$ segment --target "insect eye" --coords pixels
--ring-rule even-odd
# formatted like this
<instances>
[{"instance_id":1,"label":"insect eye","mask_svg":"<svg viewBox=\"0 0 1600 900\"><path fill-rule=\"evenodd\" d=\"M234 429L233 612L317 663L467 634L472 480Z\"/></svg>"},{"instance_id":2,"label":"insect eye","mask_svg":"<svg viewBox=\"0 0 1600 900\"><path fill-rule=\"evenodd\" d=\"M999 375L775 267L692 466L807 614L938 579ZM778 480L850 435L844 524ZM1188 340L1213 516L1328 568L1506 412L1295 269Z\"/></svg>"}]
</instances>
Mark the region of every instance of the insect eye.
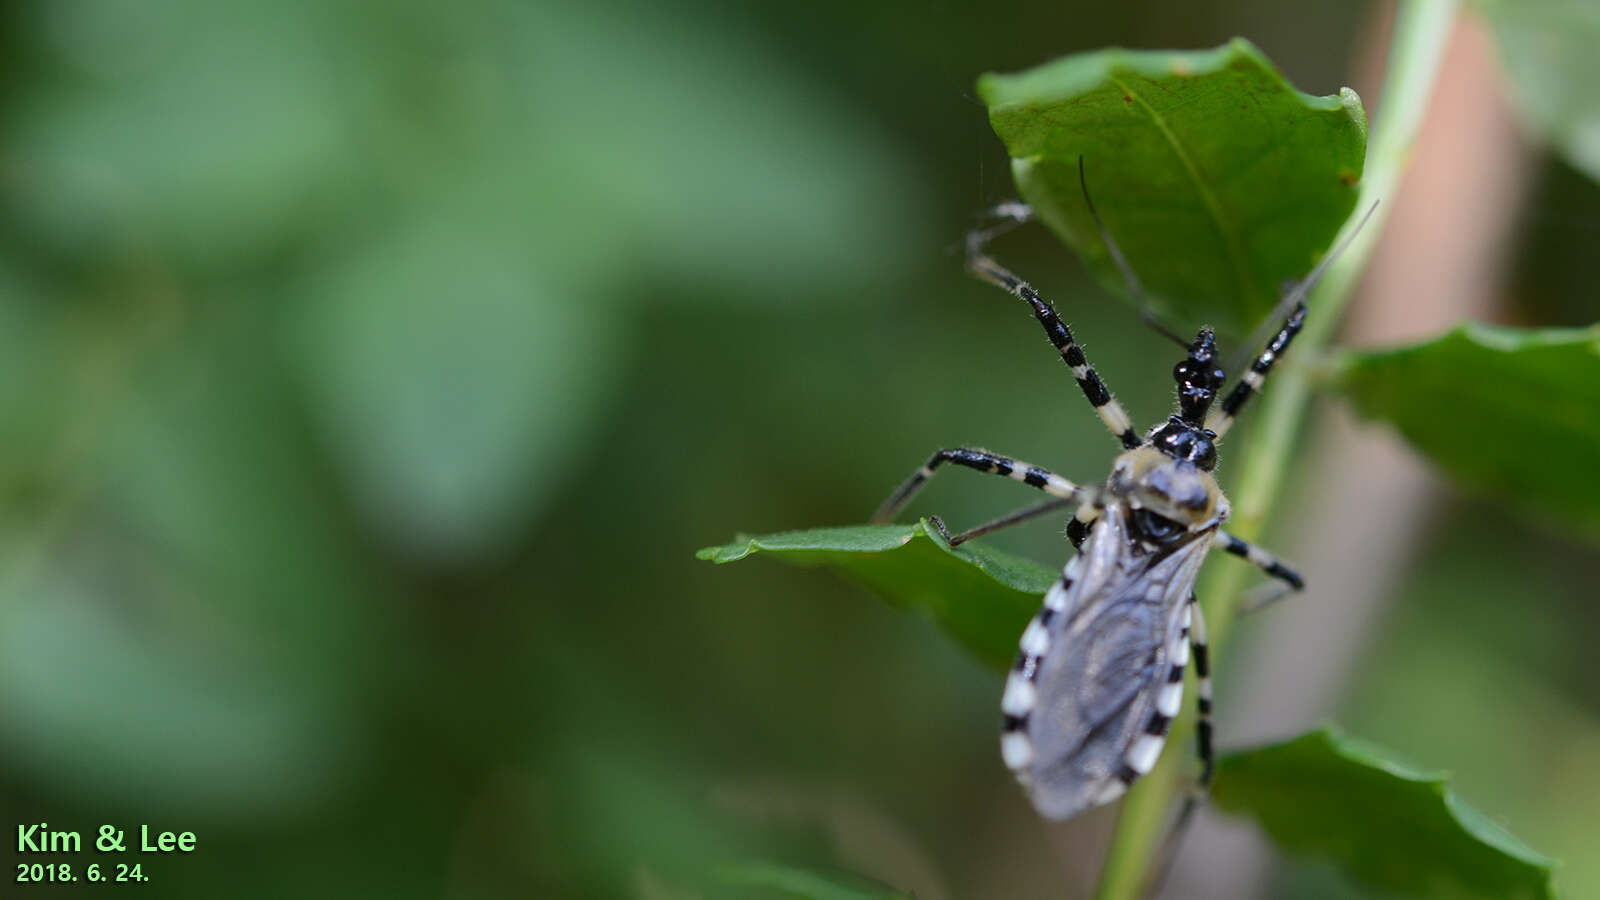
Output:
<instances>
[{"instance_id":1,"label":"insect eye","mask_svg":"<svg viewBox=\"0 0 1600 900\"><path fill-rule=\"evenodd\" d=\"M1134 529L1141 537L1154 542L1165 542L1183 533L1186 529L1178 522L1141 508L1133 511L1131 518Z\"/></svg>"}]
</instances>

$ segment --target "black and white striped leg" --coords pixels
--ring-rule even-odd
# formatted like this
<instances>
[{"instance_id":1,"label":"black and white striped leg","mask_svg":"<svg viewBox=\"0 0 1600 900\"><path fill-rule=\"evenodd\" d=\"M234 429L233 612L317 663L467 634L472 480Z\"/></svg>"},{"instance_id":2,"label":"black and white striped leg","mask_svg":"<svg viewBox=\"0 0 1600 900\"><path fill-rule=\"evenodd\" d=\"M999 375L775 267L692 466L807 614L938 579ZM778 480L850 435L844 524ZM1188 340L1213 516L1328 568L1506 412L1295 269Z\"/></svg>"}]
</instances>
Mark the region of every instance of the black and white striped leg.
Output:
<instances>
[{"instance_id":1,"label":"black and white striped leg","mask_svg":"<svg viewBox=\"0 0 1600 900\"><path fill-rule=\"evenodd\" d=\"M985 225L969 232L966 237L967 248L981 248L994 239L1033 219L1032 207L1019 201L1007 201L984 210L982 217Z\"/></svg>"},{"instance_id":2,"label":"black and white striped leg","mask_svg":"<svg viewBox=\"0 0 1600 900\"><path fill-rule=\"evenodd\" d=\"M1098 518L1100 510L1095 505L1085 503L1080 505L1075 514L1073 519L1068 522L1066 533L1075 550L1080 549L1085 541L1094 522Z\"/></svg>"},{"instance_id":3,"label":"black and white striped leg","mask_svg":"<svg viewBox=\"0 0 1600 900\"><path fill-rule=\"evenodd\" d=\"M958 546L967 541L1029 520L1072 504L1072 500L1064 498L1053 498L972 528L952 536L942 519L937 516L928 516L929 520L940 532L950 546Z\"/></svg>"},{"instance_id":4,"label":"black and white striped leg","mask_svg":"<svg viewBox=\"0 0 1600 900\"><path fill-rule=\"evenodd\" d=\"M1375 200L1352 229L1347 227L1342 238L1302 280L1292 283L1267 320L1286 315L1286 322L1257 361L1258 366L1271 355L1281 354L1298 329L1297 319L1303 322L1305 300L1338 258L1347 250L1375 213L1378 204ZM1213 415L1207 425L1220 437L1231 425L1240 408L1250 395L1260 390L1261 385L1259 377L1247 390L1244 384L1239 385L1225 403L1233 406ZM1271 365L1270 359L1257 371L1253 365L1252 371L1263 377ZM1256 331L1246 344L1254 343ZM1235 367L1231 361L1227 370L1232 371ZM1248 374L1244 380L1249 381Z\"/></svg>"},{"instance_id":5,"label":"black and white striped leg","mask_svg":"<svg viewBox=\"0 0 1600 900\"><path fill-rule=\"evenodd\" d=\"M983 450L967 448L947 448L935 452L928 461L890 495L874 514L872 521L879 524L889 522L906 505L932 476L938 467L946 462L1007 477L1043 491L1051 496L1081 503L1094 500L1098 492L1075 484L1042 468Z\"/></svg>"},{"instance_id":6,"label":"black and white striped leg","mask_svg":"<svg viewBox=\"0 0 1600 900\"><path fill-rule=\"evenodd\" d=\"M1257 612L1277 602L1295 591L1294 587L1282 581L1269 581L1245 593L1235 614L1241 616Z\"/></svg>"},{"instance_id":7,"label":"black and white striped leg","mask_svg":"<svg viewBox=\"0 0 1600 900\"><path fill-rule=\"evenodd\" d=\"M1046 501L956 534L952 535L940 516L932 515L927 517L950 546L957 546L969 540L1028 520L1071 504L1072 500L1053 498ZM1080 504L1073 518L1069 520L1066 530L1067 535L1075 549L1080 549L1093 523L1099 514L1099 509L1091 503Z\"/></svg>"},{"instance_id":8,"label":"black and white striped leg","mask_svg":"<svg viewBox=\"0 0 1600 900\"><path fill-rule=\"evenodd\" d=\"M1051 305L1041 299L1033 287L983 253L981 248L986 233L976 232L969 237L967 268L973 274L1002 288L1028 303L1053 345L1072 372L1078 384L1104 424L1126 449L1139 446L1142 442L1126 412L1114 398L1101 378L1087 360L1068 327L1060 318Z\"/></svg>"},{"instance_id":9,"label":"black and white striped leg","mask_svg":"<svg viewBox=\"0 0 1600 900\"><path fill-rule=\"evenodd\" d=\"M1188 603L1191 616L1188 632L1193 654L1197 680L1198 710L1196 733L1198 753L1201 765L1200 777L1194 788L1187 794L1176 818L1166 834L1152 870L1145 896L1153 897L1160 893L1169 876L1181 842L1214 774L1214 757L1212 716L1212 684L1210 675L1208 642L1203 611L1192 591Z\"/></svg>"},{"instance_id":10,"label":"black and white striped leg","mask_svg":"<svg viewBox=\"0 0 1600 900\"><path fill-rule=\"evenodd\" d=\"M1189 603L1192 612L1190 638L1197 681L1197 747L1202 768L1199 784L1202 791L1208 786L1214 773L1214 760L1212 710L1212 684L1210 671L1208 642L1203 611L1192 592Z\"/></svg>"},{"instance_id":11,"label":"black and white striped leg","mask_svg":"<svg viewBox=\"0 0 1600 900\"><path fill-rule=\"evenodd\" d=\"M1225 532L1220 532L1220 540L1222 547L1226 552L1246 560L1286 586L1288 590L1300 590L1304 588L1305 582L1301 576L1268 551ZM1284 594L1280 593L1272 599L1279 599ZM1266 604L1257 602L1255 608Z\"/></svg>"},{"instance_id":12,"label":"black and white striped leg","mask_svg":"<svg viewBox=\"0 0 1600 900\"><path fill-rule=\"evenodd\" d=\"M1250 398L1261 390L1266 376L1276 362L1302 328L1307 311L1304 302L1296 304L1277 333L1268 343L1263 351L1243 374L1231 393L1223 400L1220 410L1213 412L1205 425L1219 437L1226 433L1238 416L1241 409Z\"/></svg>"}]
</instances>

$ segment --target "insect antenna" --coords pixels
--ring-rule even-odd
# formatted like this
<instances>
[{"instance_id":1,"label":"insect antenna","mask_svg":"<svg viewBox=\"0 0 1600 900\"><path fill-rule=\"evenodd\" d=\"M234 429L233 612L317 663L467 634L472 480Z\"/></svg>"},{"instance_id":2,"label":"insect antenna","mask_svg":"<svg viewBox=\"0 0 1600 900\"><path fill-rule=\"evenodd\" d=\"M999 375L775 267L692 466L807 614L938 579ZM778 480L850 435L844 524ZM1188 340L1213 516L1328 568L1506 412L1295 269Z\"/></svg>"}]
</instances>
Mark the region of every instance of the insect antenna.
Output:
<instances>
[{"instance_id":1,"label":"insect antenna","mask_svg":"<svg viewBox=\"0 0 1600 900\"><path fill-rule=\"evenodd\" d=\"M1187 349L1189 342L1173 330L1162 323L1152 310L1139 279L1097 212L1087 188L1084 159L1081 154L1078 158L1080 186L1088 211L1111 258L1123 276L1131 299L1137 304L1142 322L1164 337Z\"/></svg>"},{"instance_id":2,"label":"insect antenna","mask_svg":"<svg viewBox=\"0 0 1600 900\"><path fill-rule=\"evenodd\" d=\"M1140 306L1140 321L1162 336L1175 343L1186 350L1189 346L1189 341L1161 322L1147 306Z\"/></svg>"},{"instance_id":3,"label":"insect antenna","mask_svg":"<svg viewBox=\"0 0 1600 900\"><path fill-rule=\"evenodd\" d=\"M1286 292L1269 315L1262 320L1228 360L1225 370L1230 373L1241 371L1249 355L1264 341L1269 330L1274 327L1297 305L1303 301L1326 273L1330 267L1354 241L1374 214L1379 202L1375 200L1353 229L1302 279Z\"/></svg>"}]
</instances>

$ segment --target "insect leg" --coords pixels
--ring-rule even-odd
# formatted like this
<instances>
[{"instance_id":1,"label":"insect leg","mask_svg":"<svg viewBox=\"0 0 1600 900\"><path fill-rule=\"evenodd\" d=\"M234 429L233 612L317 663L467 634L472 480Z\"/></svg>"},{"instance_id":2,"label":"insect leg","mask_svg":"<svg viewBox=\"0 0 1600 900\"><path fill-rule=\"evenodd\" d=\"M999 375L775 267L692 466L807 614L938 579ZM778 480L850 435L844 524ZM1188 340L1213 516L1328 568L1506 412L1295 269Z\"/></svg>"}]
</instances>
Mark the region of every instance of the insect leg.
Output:
<instances>
[{"instance_id":1,"label":"insect leg","mask_svg":"<svg viewBox=\"0 0 1600 900\"><path fill-rule=\"evenodd\" d=\"M1261 353L1243 374L1231 393L1223 400L1220 410L1212 413L1205 426L1220 437L1231 427L1243 406L1254 394L1259 392L1269 371L1303 326L1307 310L1302 301L1294 307L1275 336L1271 339Z\"/></svg>"},{"instance_id":2,"label":"insect leg","mask_svg":"<svg viewBox=\"0 0 1600 900\"><path fill-rule=\"evenodd\" d=\"M1102 421L1126 450L1136 447L1142 443L1127 413L1113 397L1104 382L1090 364L1068 328L1050 304L1041 299L1033 287L983 253L983 243L987 232L974 232L969 236L967 267L972 274L998 286L1028 303L1050 340L1072 372L1078 384Z\"/></svg>"},{"instance_id":3,"label":"insect leg","mask_svg":"<svg viewBox=\"0 0 1600 900\"><path fill-rule=\"evenodd\" d=\"M1240 616L1256 612L1282 599L1294 591L1293 587L1286 583L1279 581L1265 583L1246 593L1238 606L1236 614Z\"/></svg>"},{"instance_id":4,"label":"insect leg","mask_svg":"<svg viewBox=\"0 0 1600 900\"><path fill-rule=\"evenodd\" d=\"M1221 411L1213 413L1206 425L1220 437L1231 426L1241 407L1252 394L1259 391L1267 371L1300 329L1305 315L1305 299L1326 273L1335 260L1349 247L1371 218L1377 206L1376 201L1353 227L1346 230L1342 239L1315 267L1305 278L1294 284L1275 309L1288 311L1284 324L1224 402Z\"/></svg>"},{"instance_id":5,"label":"insect leg","mask_svg":"<svg viewBox=\"0 0 1600 900\"><path fill-rule=\"evenodd\" d=\"M1011 526L1070 504L1070 500L1059 498L1052 499L1008 515L952 536L942 519L937 516L928 516L929 520L941 533L949 545L955 546L977 537ZM1074 548L1079 550L1088 534L1089 529L1099 514L1099 509L1090 503L1083 503L1068 523L1066 533Z\"/></svg>"},{"instance_id":6,"label":"insect leg","mask_svg":"<svg viewBox=\"0 0 1600 900\"><path fill-rule=\"evenodd\" d=\"M1220 540L1223 548L1226 552L1244 559L1262 570L1267 574L1283 583L1287 588L1297 591L1304 588L1304 579L1275 556L1261 548L1225 532L1220 532ZM1254 604L1252 608L1258 608L1271 600ZM1283 595L1279 594L1272 599L1277 599Z\"/></svg>"},{"instance_id":7,"label":"insect leg","mask_svg":"<svg viewBox=\"0 0 1600 900\"><path fill-rule=\"evenodd\" d=\"M929 516L929 521L938 528L948 544L955 546L977 537L1020 523L1071 504L1072 500L1064 498L1053 498L975 527L952 536L939 516Z\"/></svg>"},{"instance_id":8,"label":"insect leg","mask_svg":"<svg viewBox=\"0 0 1600 900\"><path fill-rule=\"evenodd\" d=\"M995 223L972 230L966 237L966 243L970 247L975 244L980 247L984 246L994 239L1033 219L1032 207L1019 201L1003 202L983 211L982 220Z\"/></svg>"},{"instance_id":9,"label":"insect leg","mask_svg":"<svg viewBox=\"0 0 1600 900\"><path fill-rule=\"evenodd\" d=\"M1204 614L1195 596L1192 592L1189 601L1192 615L1189 639L1192 647L1198 697L1197 742L1202 769L1199 785L1202 790L1208 786L1214 771L1214 758L1212 724L1212 686L1209 663L1208 644Z\"/></svg>"},{"instance_id":10,"label":"insect leg","mask_svg":"<svg viewBox=\"0 0 1600 900\"><path fill-rule=\"evenodd\" d=\"M1202 770L1198 784L1186 796L1177 817L1165 836L1144 895L1152 898L1160 893L1168 878L1182 840L1214 773L1214 753L1212 741L1212 687L1210 675L1207 634L1203 611L1192 591L1188 603L1191 615L1188 633L1197 678L1198 712L1196 735Z\"/></svg>"},{"instance_id":11,"label":"insect leg","mask_svg":"<svg viewBox=\"0 0 1600 900\"><path fill-rule=\"evenodd\" d=\"M1042 468L983 450L966 448L947 448L938 451L889 496L873 515L872 521L879 524L889 522L917 493L940 465L947 462L1007 477L1036 488L1054 497L1080 502L1098 502L1098 489L1079 486Z\"/></svg>"},{"instance_id":12,"label":"insect leg","mask_svg":"<svg viewBox=\"0 0 1600 900\"><path fill-rule=\"evenodd\" d=\"M1094 505L1086 503L1080 505L1073 519L1069 521L1066 530L1067 536L1075 549L1081 549L1083 543L1086 539L1094 522L1098 518L1100 510Z\"/></svg>"},{"instance_id":13,"label":"insect leg","mask_svg":"<svg viewBox=\"0 0 1600 900\"><path fill-rule=\"evenodd\" d=\"M1138 307L1141 321L1159 334L1185 348L1189 345L1188 341L1161 322L1151 307L1148 298L1136 273L1099 215L1090 195L1086 178L1084 157L1080 155L1078 159L1080 187L1085 204L1111 259L1123 277L1130 300Z\"/></svg>"}]
</instances>

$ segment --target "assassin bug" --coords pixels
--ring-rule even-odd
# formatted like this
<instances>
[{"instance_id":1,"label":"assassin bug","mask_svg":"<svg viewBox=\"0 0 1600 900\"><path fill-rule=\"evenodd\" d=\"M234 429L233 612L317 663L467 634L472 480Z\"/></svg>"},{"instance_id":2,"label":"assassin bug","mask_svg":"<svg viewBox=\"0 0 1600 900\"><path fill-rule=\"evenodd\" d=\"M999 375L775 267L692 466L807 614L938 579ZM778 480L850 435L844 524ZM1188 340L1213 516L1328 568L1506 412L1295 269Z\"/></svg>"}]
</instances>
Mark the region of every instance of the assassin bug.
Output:
<instances>
[{"instance_id":1,"label":"assassin bug","mask_svg":"<svg viewBox=\"0 0 1600 900\"><path fill-rule=\"evenodd\" d=\"M1049 494L1051 500L952 537L939 519L930 518L951 545L1057 509L1074 508L1066 533L1076 551L1024 633L1002 697L1002 755L1043 817L1060 820L1115 799L1155 765L1181 704L1185 669L1192 653L1198 682L1198 746L1203 790L1213 773L1210 675L1204 618L1193 589L1200 565L1214 545L1259 567L1279 585L1274 596L1261 598L1255 608L1304 585L1302 577L1271 554L1222 530L1231 506L1213 477L1217 444L1302 327L1306 313L1305 296L1349 239L1288 291L1279 307L1287 313L1273 336L1216 410L1211 409L1226 381L1213 332L1203 327L1191 343L1167 333L1185 347L1186 357L1173 368L1179 411L1141 437L1055 311L1031 286L985 254L985 245L1009 224L968 235L967 270L1026 302L1100 418L1124 448L1103 485L1079 485L1037 466L980 449L956 448L938 450L882 504L873 521L889 522L945 463L1008 477ZM1079 158L1079 172L1085 200L1106 247L1137 301L1143 296L1139 282L1094 209ZM1010 203L994 211L1018 224L1029 217L1028 207Z\"/></svg>"}]
</instances>

